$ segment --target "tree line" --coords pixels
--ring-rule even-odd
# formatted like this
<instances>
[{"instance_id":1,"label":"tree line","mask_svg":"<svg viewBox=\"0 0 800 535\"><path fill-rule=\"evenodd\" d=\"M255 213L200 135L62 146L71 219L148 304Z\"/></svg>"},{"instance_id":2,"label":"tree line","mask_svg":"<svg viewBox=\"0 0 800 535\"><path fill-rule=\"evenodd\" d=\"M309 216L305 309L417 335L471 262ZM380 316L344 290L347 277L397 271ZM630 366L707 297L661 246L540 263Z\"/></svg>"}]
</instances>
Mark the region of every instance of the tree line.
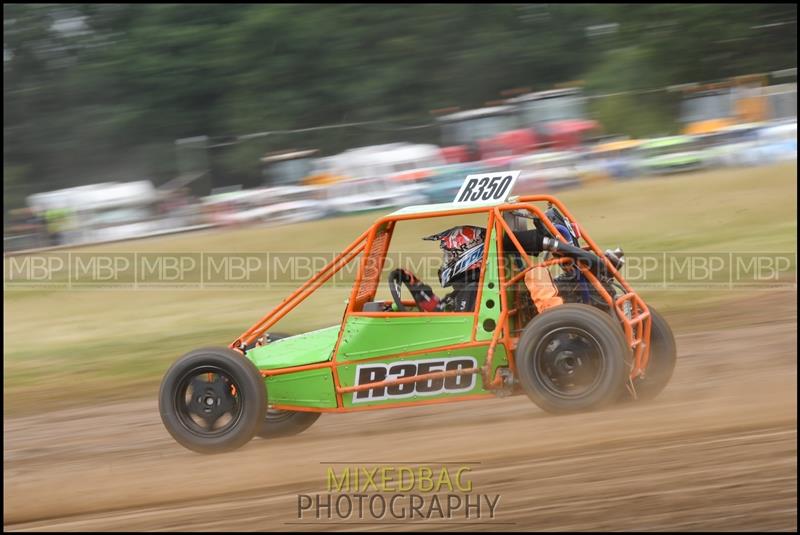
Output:
<instances>
[{"instance_id":1,"label":"tree line","mask_svg":"<svg viewBox=\"0 0 800 535\"><path fill-rule=\"evenodd\" d=\"M21 205L30 193L100 181L150 178L160 184L177 175L175 139L206 135L220 139L245 133L384 119L397 124L430 123L430 110L451 106L478 107L510 88L548 89L567 80L582 80L588 92L619 92L794 67L797 59L796 4L565 4L483 5L479 4L379 5L317 4L4 4L4 207ZM226 183L253 185L260 180L258 159L265 151L292 148L318 148L324 154L382 141L439 141L435 128L394 132L364 127L260 138L212 152L215 175ZM612 132L646 136L670 128L672 114L664 95L638 101L634 96L598 101L593 110Z\"/></svg>"}]
</instances>

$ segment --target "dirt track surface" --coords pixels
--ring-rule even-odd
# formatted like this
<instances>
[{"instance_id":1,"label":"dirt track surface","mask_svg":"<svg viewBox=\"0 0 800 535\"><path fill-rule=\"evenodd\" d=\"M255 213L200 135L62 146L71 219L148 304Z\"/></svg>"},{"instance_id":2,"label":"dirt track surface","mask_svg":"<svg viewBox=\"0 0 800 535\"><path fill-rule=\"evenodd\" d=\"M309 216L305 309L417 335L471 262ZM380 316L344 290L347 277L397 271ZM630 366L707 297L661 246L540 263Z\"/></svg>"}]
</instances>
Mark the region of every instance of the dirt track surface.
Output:
<instances>
[{"instance_id":1,"label":"dirt track surface","mask_svg":"<svg viewBox=\"0 0 800 535\"><path fill-rule=\"evenodd\" d=\"M772 312L731 305L685 317L669 318L678 337L679 361L672 383L655 402L629 405L598 413L555 417L544 414L524 397L342 415L324 415L311 429L298 437L269 441L256 439L238 452L215 456L199 456L179 447L163 429L154 400L69 410L4 420L4 526L6 530L388 530L797 530L797 368L796 293L766 299ZM326 493L326 470L332 462L352 463L426 464L438 469L441 462L470 463L474 494L501 495L494 518L413 521L391 524L367 523L297 517L298 494Z\"/></svg>"}]
</instances>

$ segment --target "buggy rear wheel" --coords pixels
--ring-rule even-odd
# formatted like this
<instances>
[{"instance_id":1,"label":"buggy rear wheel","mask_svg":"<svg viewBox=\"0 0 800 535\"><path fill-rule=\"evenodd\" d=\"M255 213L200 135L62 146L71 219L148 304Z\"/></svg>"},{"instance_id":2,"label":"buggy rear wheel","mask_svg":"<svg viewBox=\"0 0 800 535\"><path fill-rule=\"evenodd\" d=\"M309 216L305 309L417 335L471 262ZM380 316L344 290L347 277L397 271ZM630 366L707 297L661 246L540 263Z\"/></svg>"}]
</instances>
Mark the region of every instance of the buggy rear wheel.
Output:
<instances>
[{"instance_id":1,"label":"buggy rear wheel","mask_svg":"<svg viewBox=\"0 0 800 535\"><path fill-rule=\"evenodd\" d=\"M676 363L677 355L676 343L671 329L661 314L651 306L648 306L651 318L650 353L644 377L635 379L633 384L639 400L649 400L655 398L666 386L672 377ZM626 392L625 398L630 399L630 394Z\"/></svg>"},{"instance_id":2,"label":"buggy rear wheel","mask_svg":"<svg viewBox=\"0 0 800 535\"><path fill-rule=\"evenodd\" d=\"M265 417L260 424L256 434L260 437L266 439L291 436L299 434L309 428L320 417L321 413L283 410L267 408ZM269 339L274 341L292 336L284 333L268 333Z\"/></svg>"},{"instance_id":3,"label":"buggy rear wheel","mask_svg":"<svg viewBox=\"0 0 800 535\"><path fill-rule=\"evenodd\" d=\"M200 453L216 453L234 450L244 445L254 436L266 413L266 391L262 377L254 364L240 353L228 348L206 348L193 351L185 355L173 364L164 376L159 393L159 408L162 420L167 430L177 442L187 448Z\"/></svg>"},{"instance_id":4,"label":"buggy rear wheel","mask_svg":"<svg viewBox=\"0 0 800 535\"><path fill-rule=\"evenodd\" d=\"M614 402L624 387L630 355L621 327L610 316L591 306L580 304L564 304L547 310L532 319L522 332L516 352L517 367L520 380L529 398L545 411L553 413L570 413L597 409Z\"/></svg>"},{"instance_id":5,"label":"buggy rear wheel","mask_svg":"<svg viewBox=\"0 0 800 535\"><path fill-rule=\"evenodd\" d=\"M259 427L257 434L259 437L267 439L297 435L312 426L321 415L317 412L305 412L274 409L268 408L264 419Z\"/></svg>"}]
</instances>

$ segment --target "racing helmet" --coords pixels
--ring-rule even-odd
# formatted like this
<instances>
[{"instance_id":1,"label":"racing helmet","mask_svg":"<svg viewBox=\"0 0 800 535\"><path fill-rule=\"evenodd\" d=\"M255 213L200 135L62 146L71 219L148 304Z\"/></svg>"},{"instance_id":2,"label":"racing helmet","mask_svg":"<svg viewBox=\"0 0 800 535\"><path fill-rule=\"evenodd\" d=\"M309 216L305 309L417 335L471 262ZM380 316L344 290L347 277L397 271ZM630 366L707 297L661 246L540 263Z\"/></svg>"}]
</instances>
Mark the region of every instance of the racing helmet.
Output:
<instances>
[{"instance_id":1,"label":"racing helmet","mask_svg":"<svg viewBox=\"0 0 800 535\"><path fill-rule=\"evenodd\" d=\"M440 247L443 252L443 263L439 271L439 279L442 287L447 287L463 275L473 270L479 270L482 263L486 233L486 228L468 225L464 226L457 226L422 239L440 242Z\"/></svg>"}]
</instances>

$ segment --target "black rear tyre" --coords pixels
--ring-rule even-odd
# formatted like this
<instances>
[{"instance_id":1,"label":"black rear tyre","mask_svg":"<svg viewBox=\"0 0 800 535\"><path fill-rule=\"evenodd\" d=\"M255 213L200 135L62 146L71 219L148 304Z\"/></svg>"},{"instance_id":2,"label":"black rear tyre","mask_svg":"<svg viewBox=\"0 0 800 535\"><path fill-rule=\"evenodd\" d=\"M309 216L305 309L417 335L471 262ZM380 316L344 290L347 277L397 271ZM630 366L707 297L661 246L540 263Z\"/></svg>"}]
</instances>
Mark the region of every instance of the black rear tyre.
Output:
<instances>
[{"instance_id":1,"label":"black rear tyre","mask_svg":"<svg viewBox=\"0 0 800 535\"><path fill-rule=\"evenodd\" d=\"M320 416L320 413L314 412L306 412L272 409L268 409L265 417L258 429L257 434L259 437L267 439L297 435L312 426Z\"/></svg>"},{"instance_id":2,"label":"black rear tyre","mask_svg":"<svg viewBox=\"0 0 800 535\"><path fill-rule=\"evenodd\" d=\"M516 352L516 361L520 381L530 399L545 411L553 413L571 413L599 409L615 401L624 385L629 368L630 354L620 325L607 314L591 306L580 304L564 304L541 313L530 321L523 331Z\"/></svg>"},{"instance_id":3,"label":"black rear tyre","mask_svg":"<svg viewBox=\"0 0 800 535\"><path fill-rule=\"evenodd\" d=\"M650 354L644 378L639 378L633 381L638 400L649 400L655 398L666 386L672 377L676 363L677 355L676 344L672 330L661 314L651 306L648 306L651 318Z\"/></svg>"},{"instance_id":4,"label":"black rear tyre","mask_svg":"<svg viewBox=\"0 0 800 535\"><path fill-rule=\"evenodd\" d=\"M244 445L254 436L265 416L267 400L264 382L256 366L244 356L230 348L203 348L186 354L173 364L164 376L159 393L159 408L162 420L167 430L177 442L187 448L200 453L217 453L234 450Z\"/></svg>"},{"instance_id":5,"label":"black rear tyre","mask_svg":"<svg viewBox=\"0 0 800 535\"><path fill-rule=\"evenodd\" d=\"M282 410L268 408L264 419L259 426L256 435L262 438L267 439L292 436L298 434L309 428L320 417L320 413ZM288 337L292 335L281 333L270 333L268 337L272 340L279 340Z\"/></svg>"}]
</instances>

